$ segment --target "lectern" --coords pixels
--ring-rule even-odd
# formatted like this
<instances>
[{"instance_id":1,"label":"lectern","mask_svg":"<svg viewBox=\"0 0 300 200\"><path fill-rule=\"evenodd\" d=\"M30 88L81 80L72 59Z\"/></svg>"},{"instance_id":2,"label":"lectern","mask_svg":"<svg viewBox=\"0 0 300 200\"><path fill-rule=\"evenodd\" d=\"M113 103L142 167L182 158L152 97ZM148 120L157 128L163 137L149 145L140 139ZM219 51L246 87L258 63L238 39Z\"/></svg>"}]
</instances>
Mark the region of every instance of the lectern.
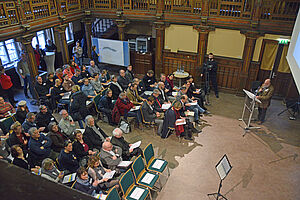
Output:
<instances>
[{"instance_id":1,"label":"lectern","mask_svg":"<svg viewBox=\"0 0 300 200\"><path fill-rule=\"evenodd\" d=\"M243 89L246 95L245 96L244 108L243 109L242 116L239 120L243 122L244 126L244 127L240 125L245 131L243 135L244 137L246 133L246 132L252 129L258 129L261 127L255 127L250 125L250 124L253 114L255 108L255 104L257 103L261 103L261 101L260 100L256 98L255 94L254 94L247 90Z\"/></svg>"}]
</instances>

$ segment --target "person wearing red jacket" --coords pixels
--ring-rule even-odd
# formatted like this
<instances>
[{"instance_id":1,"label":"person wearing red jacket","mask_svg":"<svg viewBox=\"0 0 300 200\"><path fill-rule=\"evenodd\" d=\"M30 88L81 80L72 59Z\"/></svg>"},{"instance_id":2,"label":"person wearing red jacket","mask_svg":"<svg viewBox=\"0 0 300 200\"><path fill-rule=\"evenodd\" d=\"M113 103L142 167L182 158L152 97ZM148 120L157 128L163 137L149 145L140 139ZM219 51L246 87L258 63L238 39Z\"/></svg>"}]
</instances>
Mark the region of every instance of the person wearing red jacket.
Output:
<instances>
[{"instance_id":1,"label":"person wearing red jacket","mask_svg":"<svg viewBox=\"0 0 300 200\"><path fill-rule=\"evenodd\" d=\"M133 111L129 111L133 108L134 109L136 108L133 104L128 98L124 92L121 92L118 99L117 100L115 104L115 106L113 111L114 113L114 110L118 110L118 112L120 116L124 116L124 119L127 120L127 117L135 117L137 120L138 126L141 122L141 116L139 112L138 113L139 109Z\"/></svg>"},{"instance_id":2,"label":"person wearing red jacket","mask_svg":"<svg viewBox=\"0 0 300 200\"><path fill-rule=\"evenodd\" d=\"M14 96L14 94L12 88L13 84L11 80L10 76L9 76L5 74L5 70L2 66L0 69L1 69L0 74L0 84L4 92L4 94L7 94L9 102L14 106L15 105L17 101L15 101Z\"/></svg>"}]
</instances>

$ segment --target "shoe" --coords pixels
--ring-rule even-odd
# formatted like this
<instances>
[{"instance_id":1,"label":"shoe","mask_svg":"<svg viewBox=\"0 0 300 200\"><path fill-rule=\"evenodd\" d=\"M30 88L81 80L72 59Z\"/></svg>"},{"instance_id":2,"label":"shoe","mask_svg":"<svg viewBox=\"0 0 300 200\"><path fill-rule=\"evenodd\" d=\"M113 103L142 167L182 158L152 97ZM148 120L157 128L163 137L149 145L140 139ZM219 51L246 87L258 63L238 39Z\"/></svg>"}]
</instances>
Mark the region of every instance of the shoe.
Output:
<instances>
[{"instance_id":1,"label":"shoe","mask_svg":"<svg viewBox=\"0 0 300 200\"><path fill-rule=\"evenodd\" d=\"M212 114L210 112L206 110L206 111L203 113L207 115Z\"/></svg>"},{"instance_id":2,"label":"shoe","mask_svg":"<svg viewBox=\"0 0 300 200\"><path fill-rule=\"evenodd\" d=\"M216 98L219 98L219 96L220 95L216 94Z\"/></svg>"},{"instance_id":3,"label":"shoe","mask_svg":"<svg viewBox=\"0 0 300 200\"><path fill-rule=\"evenodd\" d=\"M184 137L184 139L188 140L193 141L193 139L189 137Z\"/></svg>"},{"instance_id":4,"label":"shoe","mask_svg":"<svg viewBox=\"0 0 300 200\"><path fill-rule=\"evenodd\" d=\"M201 122L198 120L194 122L197 124L200 124L201 126Z\"/></svg>"},{"instance_id":5,"label":"shoe","mask_svg":"<svg viewBox=\"0 0 300 200\"><path fill-rule=\"evenodd\" d=\"M29 99L31 98L27 95L24 96L28 99Z\"/></svg>"},{"instance_id":6,"label":"shoe","mask_svg":"<svg viewBox=\"0 0 300 200\"><path fill-rule=\"evenodd\" d=\"M260 125L264 122L261 121L258 121L257 124Z\"/></svg>"}]
</instances>

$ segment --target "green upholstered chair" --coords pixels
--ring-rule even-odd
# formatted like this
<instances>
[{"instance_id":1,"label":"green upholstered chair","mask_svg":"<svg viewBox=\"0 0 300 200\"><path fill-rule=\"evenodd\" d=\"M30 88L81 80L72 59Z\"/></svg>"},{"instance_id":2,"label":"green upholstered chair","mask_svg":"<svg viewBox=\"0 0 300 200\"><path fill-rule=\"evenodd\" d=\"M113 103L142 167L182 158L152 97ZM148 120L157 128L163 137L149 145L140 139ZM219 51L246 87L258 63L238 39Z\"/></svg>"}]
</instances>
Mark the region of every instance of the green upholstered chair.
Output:
<instances>
[{"instance_id":1,"label":"green upholstered chair","mask_svg":"<svg viewBox=\"0 0 300 200\"><path fill-rule=\"evenodd\" d=\"M117 191L115 186L113 187L109 190L107 195L106 200L121 200L121 199Z\"/></svg>"}]
</instances>

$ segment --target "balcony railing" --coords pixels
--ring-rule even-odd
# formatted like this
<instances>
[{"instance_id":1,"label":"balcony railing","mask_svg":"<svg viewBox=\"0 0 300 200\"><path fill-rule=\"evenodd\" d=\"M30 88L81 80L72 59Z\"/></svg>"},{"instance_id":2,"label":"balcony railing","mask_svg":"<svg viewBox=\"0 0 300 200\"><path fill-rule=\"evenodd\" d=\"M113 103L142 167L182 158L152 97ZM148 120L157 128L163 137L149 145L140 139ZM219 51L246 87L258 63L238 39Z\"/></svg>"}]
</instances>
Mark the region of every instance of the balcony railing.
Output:
<instances>
[{"instance_id":1,"label":"balcony railing","mask_svg":"<svg viewBox=\"0 0 300 200\"><path fill-rule=\"evenodd\" d=\"M155 12L165 12L168 16L172 15L183 14L187 16L200 16L203 14L209 17L216 17L232 19L238 19L251 20L256 8L255 3L260 2L258 18L262 20L283 21L294 21L299 10L300 0L217 0L141 0L24 0L20 1L14 0L0 0L0 27L10 26L19 24L23 21L31 22L37 20L60 15L66 15L75 12L83 12L85 10L94 10L115 12L115 10L120 9L126 11L125 14L138 12L141 11L146 11L146 14L155 16Z\"/></svg>"}]
</instances>

